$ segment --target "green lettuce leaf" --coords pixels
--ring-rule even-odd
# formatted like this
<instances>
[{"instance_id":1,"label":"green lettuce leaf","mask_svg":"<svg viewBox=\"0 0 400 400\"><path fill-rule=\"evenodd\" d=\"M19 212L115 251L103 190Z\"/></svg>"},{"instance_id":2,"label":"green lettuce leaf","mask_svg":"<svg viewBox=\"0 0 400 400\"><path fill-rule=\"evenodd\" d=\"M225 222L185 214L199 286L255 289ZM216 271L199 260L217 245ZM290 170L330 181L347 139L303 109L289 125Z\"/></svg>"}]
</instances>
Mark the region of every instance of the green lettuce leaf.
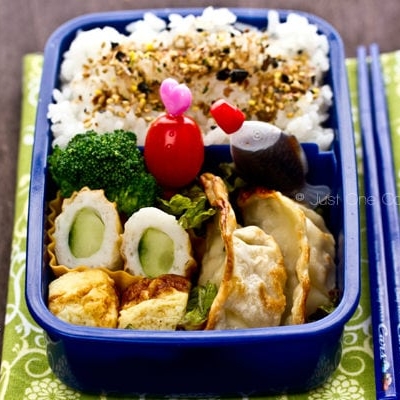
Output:
<instances>
[{"instance_id":1,"label":"green lettuce leaf","mask_svg":"<svg viewBox=\"0 0 400 400\"><path fill-rule=\"evenodd\" d=\"M191 187L191 189L179 194L172 196L170 200L160 199L160 208L164 211L177 217L179 224L185 229L189 229L191 228L196 229L201 228L203 222L207 220L215 214L215 209L210 206L204 192L197 186Z\"/></svg>"},{"instance_id":2,"label":"green lettuce leaf","mask_svg":"<svg viewBox=\"0 0 400 400\"><path fill-rule=\"evenodd\" d=\"M181 329L188 330L195 330L202 329L207 320L210 309L213 302L217 294L218 290L216 285L209 282L203 286L201 285L193 287L190 293L188 302L186 312L180 324L179 325Z\"/></svg>"}]
</instances>

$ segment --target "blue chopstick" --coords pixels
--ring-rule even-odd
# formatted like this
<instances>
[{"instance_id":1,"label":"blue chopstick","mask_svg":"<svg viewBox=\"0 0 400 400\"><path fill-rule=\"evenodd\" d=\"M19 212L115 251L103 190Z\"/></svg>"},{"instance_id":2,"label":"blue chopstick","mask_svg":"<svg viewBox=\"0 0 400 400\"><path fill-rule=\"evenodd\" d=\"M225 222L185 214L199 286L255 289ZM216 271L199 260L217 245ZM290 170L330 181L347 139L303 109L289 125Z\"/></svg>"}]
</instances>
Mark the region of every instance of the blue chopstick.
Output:
<instances>
[{"instance_id":1,"label":"blue chopstick","mask_svg":"<svg viewBox=\"0 0 400 400\"><path fill-rule=\"evenodd\" d=\"M385 91L385 84L383 79L382 68L380 60L379 48L376 44L370 45L371 67L372 97L375 120L375 141L377 157L377 161L380 167L380 190L384 197L382 203L383 219L387 259L387 264L389 280L389 289L390 309L392 320L393 341L395 350L395 369L397 376L397 381L400 382L400 230L399 207L399 198L397 194L391 138L387 105Z\"/></svg>"},{"instance_id":2,"label":"blue chopstick","mask_svg":"<svg viewBox=\"0 0 400 400\"><path fill-rule=\"evenodd\" d=\"M382 217L382 209L377 160L375 152L374 133L374 120L372 115L370 77L366 51L365 47L358 47L357 52L359 115L363 149L365 194L365 200L367 224L368 249L371 301L372 329L373 338L376 395L377 399L397 399L397 391L394 370L394 354L390 313L390 307L388 295L388 285L384 236L384 229Z\"/></svg>"}]
</instances>

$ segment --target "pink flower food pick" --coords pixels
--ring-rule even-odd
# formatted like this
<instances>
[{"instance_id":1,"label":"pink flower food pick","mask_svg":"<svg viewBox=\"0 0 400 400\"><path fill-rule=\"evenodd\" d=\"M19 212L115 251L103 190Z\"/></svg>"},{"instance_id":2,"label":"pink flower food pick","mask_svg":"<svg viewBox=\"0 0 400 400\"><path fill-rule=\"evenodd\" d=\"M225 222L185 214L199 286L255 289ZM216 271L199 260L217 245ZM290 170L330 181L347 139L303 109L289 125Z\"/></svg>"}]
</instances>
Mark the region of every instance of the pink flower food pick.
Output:
<instances>
[{"instance_id":1,"label":"pink flower food pick","mask_svg":"<svg viewBox=\"0 0 400 400\"><path fill-rule=\"evenodd\" d=\"M161 83L160 90L160 96L163 103L165 107L167 113L173 116L177 116L181 115L190 107L192 100L192 94L189 88L184 84L179 84L175 79L171 78L167 78Z\"/></svg>"}]
</instances>

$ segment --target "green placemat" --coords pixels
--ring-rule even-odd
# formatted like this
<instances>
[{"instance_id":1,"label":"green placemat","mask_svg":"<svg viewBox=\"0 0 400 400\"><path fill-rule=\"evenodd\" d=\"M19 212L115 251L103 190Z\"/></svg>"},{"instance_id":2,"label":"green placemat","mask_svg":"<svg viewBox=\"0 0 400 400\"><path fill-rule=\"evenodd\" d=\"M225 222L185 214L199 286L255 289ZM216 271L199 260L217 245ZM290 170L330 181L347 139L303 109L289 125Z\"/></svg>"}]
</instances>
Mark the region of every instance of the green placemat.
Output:
<instances>
[{"instance_id":1,"label":"green placemat","mask_svg":"<svg viewBox=\"0 0 400 400\"><path fill-rule=\"evenodd\" d=\"M47 362L44 335L42 331L31 318L25 304L24 293L27 208L31 154L34 130L34 123L42 64L42 56L37 54L26 55L23 61L23 100L16 195L14 232L13 236L9 283L0 379L0 399L5 400L67 400L84 399L112 400L114 397L88 395L71 390L58 380L51 371ZM340 365L325 385L308 393L287 396L287 395L264 397L265 399L288 400L295 399L322 400L334 399L347 400L375 399L375 394L369 296L364 208L361 213L361 230L362 253L361 261L362 293L360 303L354 315L345 328L343 340L343 353ZM400 147L400 51L381 55L387 85L388 102L395 155ZM356 62L352 58L347 64L356 135L357 150L359 157L360 185L362 186L362 174L357 102ZM400 170L400 157L396 158L397 176Z\"/></svg>"}]
</instances>

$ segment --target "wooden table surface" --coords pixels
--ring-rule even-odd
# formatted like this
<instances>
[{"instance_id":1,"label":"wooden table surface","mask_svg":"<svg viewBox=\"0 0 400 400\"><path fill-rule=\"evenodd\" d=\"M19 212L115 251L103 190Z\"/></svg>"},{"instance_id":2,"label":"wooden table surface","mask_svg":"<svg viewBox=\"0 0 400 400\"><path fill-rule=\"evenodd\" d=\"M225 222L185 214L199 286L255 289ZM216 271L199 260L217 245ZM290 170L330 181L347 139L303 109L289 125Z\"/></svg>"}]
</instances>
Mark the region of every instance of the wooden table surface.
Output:
<instances>
[{"instance_id":1,"label":"wooden table surface","mask_svg":"<svg viewBox=\"0 0 400 400\"><path fill-rule=\"evenodd\" d=\"M201 7L209 5L236 7L281 8L310 12L321 17L333 25L343 38L347 56L354 56L358 44L379 43L382 52L400 49L400 6L397 0L247 0L225 1L177 0L171 2L160 0L46 0L0 0L0 188L0 228L2 232L0 242L0 347L2 334L7 291L7 281L10 258L10 251L13 223L15 180L19 133L21 90L21 59L24 54L31 52L42 52L47 39L54 29L67 20L85 13L123 9L142 8L186 7Z\"/></svg>"}]
</instances>

